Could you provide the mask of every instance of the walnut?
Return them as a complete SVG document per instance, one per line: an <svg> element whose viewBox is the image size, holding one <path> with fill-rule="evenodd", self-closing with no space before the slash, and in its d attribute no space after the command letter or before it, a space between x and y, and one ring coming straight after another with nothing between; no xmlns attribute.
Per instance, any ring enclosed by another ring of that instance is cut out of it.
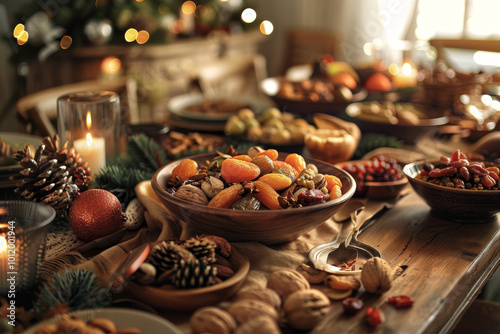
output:
<svg viewBox="0 0 500 334"><path fill-rule="evenodd" d="M389 290L392 284L392 270L388 263L380 257L374 257L366 261L366 262L363 266L361 273L361 281L364 287L368 292L375 293L382 293Z"/></svg>
<svg viewBox="0 0 500 334"><path fill-rule="evenodd" d="M281 332L275 319L265 315L262 315L251 319L247 322L238 327L235 334L259 334L263 333L270 334L277 334L281 333Z"/></svg>
<svg viewBox="0 0 500 334"><path fill-rule="evenodd" d="M325 294L318 290L314 289L310 289L306 290L302 290L292 293L286 300L284 304L283 309L286 321L293 329L301 331L308 331L314 328L316 324L322 320L325 315L329 312L330 304L330 300Z"/></svg>
<svg viewBox="0 0 500 334"><path fill-rule="evenodd" d="M262 315L265 315L270 317L276 321L278 320L278 313L275 308L268 304L262 301L256 300L242 299L244 300L239 300L233 303L228 307L227 312L232 315L235 320L240 324L244 324L250 320Z"/></svg>
<svg viewBox="0 0 500 334"><path fill-rule="evenodd" d="M185 200L191 202L199 204L206 205L208 204L208 199L204 192L201 189L191 185L182 185L174 194L174 196Z"/></svg>
<svg viewBox="0 0 500 334"><path fill-rule="evenodd" d="M266 303L272 306L277 310L279 310L281 306L281 299L277 292L271 289L267 288L258 288L256 289L248 289L240 292L237 296L237 300L258 300Z"/></svg>
<svg viewBox="0 0 500 334"><path fill-rule="evenodd" d="M272 273L267 282L267 288L272 289L278 293L282 299L286 299L290 294L298 290L304 290L310 288L310 284L304 276L297 271L288 269L282 269L276 271Z"/></svg>
<svg viewBox="0 0 500 334"><path fill-rule="evenodd" d="M237 326L235 319L227 312L219 308L211 306L207 306L202 308L198 310L191 316L190 321L190 326L193 334L203 333L226 334L233 333Z"/></svg>

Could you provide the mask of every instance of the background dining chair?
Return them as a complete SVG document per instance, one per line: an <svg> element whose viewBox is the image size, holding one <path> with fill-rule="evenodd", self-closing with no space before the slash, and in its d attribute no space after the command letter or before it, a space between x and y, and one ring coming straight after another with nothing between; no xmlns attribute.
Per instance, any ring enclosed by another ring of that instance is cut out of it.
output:
<svg viewBox="0 0 500 334"><path fill-rule="evenodd" d="M85 81L51 88L39 91L25 96L19 99L16 103L16 112L24 124L27 132L43 136L54 136L57 132L57 101L58 97L69 93L92 90L107 90L115 92L120 96L120 106L122 117L124 123L137 123L139 120L139 116L137 100L137 89L135 81L131 79L116 79L114 80L105 80Z"/></svg>
<svg viewBox="0 0 500 334"><path fill-rule="evenodd" d="M206 97L220 96L254 96L259 94L258 83L267 77L267 63L265 57L259 54L251 54L253 55L235 56L215 61L199 67L193 75L195 83Z"/></svg>

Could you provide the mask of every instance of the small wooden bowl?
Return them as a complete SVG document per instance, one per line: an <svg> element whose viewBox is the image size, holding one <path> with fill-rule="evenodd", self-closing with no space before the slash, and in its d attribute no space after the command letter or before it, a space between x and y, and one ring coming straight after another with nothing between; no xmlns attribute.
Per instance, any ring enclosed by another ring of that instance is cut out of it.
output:
<svg viewBox="0 0 500 334"><path fill-rule="evenodd" d="M403 171L409 180L410 184L420 197L424 199L431 208L431 213L435 216L447 220L460 223L483 223L492 222L497 220L497 213L500 212L500 190L479 190L459 189L438 185L422 180L416 178L422 169L424 164L428 162L434 163L437 161L421 161L419 162L411 163L404 166Z"/></svg>
<svg viewBox="0 0 500 334"><path fill-rule="evenodd" d="M235 275L222 282L208 287L193 289L174 289L170 290L152 286L145 285L141 285L132 281L128 281L123 293L128 297L132 297L152 307L157 310L165 311L169 310L184 311L189 312L204 306L214 305L227 299L237 292L243 283L248 273L250 266L249 259L234 247L232 247L232 253L228 260L231 265L235 270Z"/></svg>
<svg viewBox="0 0 500 334"><path fill-rule="evenodd" d="M196 230L207 234L218 235L230 241L238 241L247 242L254 241L269 245L280 244L294 240L301 235L311 230L325 221L338 211L355 193L355 182L351 175L345 171L328 163L313 159L305 158L306 163L311 163L317 166L320 173L338 176L342 183L342 196L326 202L301 208L274 210L244 211L209 207L184 200L172 195L165 190L173 169L179 164L181 160L177 160L162 167L155 173L152 179L152 187L157 196L172 214ZM217 154L209 153L187 157L197 162L199 166L206 165L207 161L213 159ZM284 160L288 153L280 153L279 160Z"/></svg>

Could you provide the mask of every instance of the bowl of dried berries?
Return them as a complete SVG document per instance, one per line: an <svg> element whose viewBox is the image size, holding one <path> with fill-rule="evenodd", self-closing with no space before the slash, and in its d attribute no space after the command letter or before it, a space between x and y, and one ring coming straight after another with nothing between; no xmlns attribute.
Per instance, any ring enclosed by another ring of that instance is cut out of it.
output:
<svg viewBox="0 0 500 334"><path fill-rule="evenodd" d="M404 166L403 171L414 189L426 202L431 208L431 213L436 216L451 221L462 223L482 223L496 221L498 212L500 212L500 200L499 179L500 161L477 161L470 159L460 150L456 150L450 157L444 157L436 161L427 160L408 164Z"/></svg>
<svg viewBox="0 0 500 334"><path fill-rule="evenodd" d="M355 193L355 181L349 173L330 164L317 160L305 158L295 153L279 153L273 149L263 150L255 147L242 154L235 152L231 154L204 154L193 156L172 162L160 168L152 178L152 188L162 202L173 215L185 222L188 226L204 233L221 236L230 241L254 241L269 245L280 244L293 240L324 222L339 210Z"/></svg>
<svg viewBox="0 0 500 334"><path fill-rule="evenodd" d="M347 161L336 165L343 169L352 175L356 182L356 189L355 196L377 199L391 198L396 196L408 185L408 180L404 174L400 165L395 159L382 155L377 155L368 160Z"/></svg>

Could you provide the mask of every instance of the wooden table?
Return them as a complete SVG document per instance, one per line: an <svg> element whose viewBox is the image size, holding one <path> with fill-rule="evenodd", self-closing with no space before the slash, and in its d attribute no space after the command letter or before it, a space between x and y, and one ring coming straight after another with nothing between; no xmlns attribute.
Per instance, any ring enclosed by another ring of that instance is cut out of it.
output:
<svg viewBox="0 0 500 334"><path fill-rule="evenodd" d="M364 311L350 317L343 315L340 303L334 302L333 309L312 333L447 333L452 330L499 265L500 257L500 217L495 223L481 224L459 224L439 219L430 215L430 208L413 192L403 199L399 203L359 236L359 241L372 245L380 251L383 257L398 273L391 289L383 295L374 295L363 293L359 296L365 300L365 307L377 305L393 295L407 294L415 299L415 304L410 309L396 309L385 302L381 307L387 321L375 331L363 322Z"/></svg>

